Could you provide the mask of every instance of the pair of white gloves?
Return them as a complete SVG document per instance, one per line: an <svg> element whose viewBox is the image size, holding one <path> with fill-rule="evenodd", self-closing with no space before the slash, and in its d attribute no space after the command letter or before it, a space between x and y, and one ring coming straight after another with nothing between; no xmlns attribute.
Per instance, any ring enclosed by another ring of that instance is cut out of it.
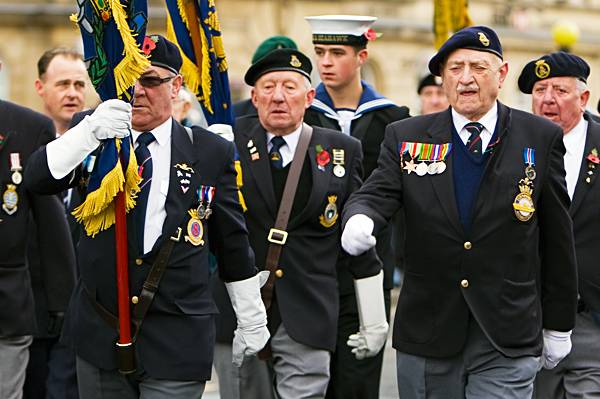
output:
<svg viewBox="0 0 600 399"><path fill-rule="evenodd" d="M358 255L375 246L376 240L372 234L374 227L374 223L372 219L363 214L355 214L347 222L343 231L341 239L342 245L345 251L354 256ZM541 367L548 369L552 369L565 357L571 352L571 331L565 332L543 329L543 352L540 359Z"/></svg>

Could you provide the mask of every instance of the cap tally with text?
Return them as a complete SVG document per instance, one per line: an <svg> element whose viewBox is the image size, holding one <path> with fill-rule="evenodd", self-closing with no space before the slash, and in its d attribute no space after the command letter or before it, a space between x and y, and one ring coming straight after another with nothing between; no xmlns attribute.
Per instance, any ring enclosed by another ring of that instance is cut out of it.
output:
<svg viewBox="0 0 600 399"><path fill-rule="evenodd" d="M167 69L176 74L178 74L183 62L179 49L176 45L162 36L157 34L153 34L145 37L142 47L142 50L145 54L150 56L149 58L151 65L161 67Z"/></svg>
<svg viewBox="0 0 600 399"><path fill-rule="evenodd" d="M440 77L436 76L433 75L429 73L429 74L425 75L419 82L417 90L417 93L420 94L424 87L431 86L436 86L438 87L442 85L442 81Z"/></svg>
<svg viewBox="0 0 600 399"><path fill-rule="evenodd" d="M502 47L499 39L495 31L488 27L484 26L471 26L463 29L455 33L443 44L435 55L431 59L428 66L431 73L437 76L441 76L440 68L450 54L457 49L468 49L489 52L503 59Z"/></svg>
<svg viewBox="0 0 600 399"><path fill-rule="evenodd" d="M291 71L299 73L310 80L310 75L312 71L312 65L310 59L298 50L290 49L277 49L270 52L253 64L251 66L246 73L244 79L247 85L253 86L260 77L267 73L277 71Z"/></svg>
<svg viewBox="0 0 600 399"><path fill-rule="evenodd" d="M587 62L580 57L573 54L559 51L553 53L547 54L526 64L521 73L518 80L519 89L524 93L531 94L534 85L538 81L554 77L574 77L586 83L590 72L590 68Z"/></svg>
<svg viewBox="0 0 600 399"><path fill-rule="evenodd" d="M366 45L368 41L375 40L379 35L370 27L378 18L370 16L346 15L323 15L321 16L310 16L305 18L311 26L313 38L313 44L361 45L360 46Z"/></svg>
<svg viewBox="0 0 600 399"><path fill-rule="evenodd" d="M288 48L297 50L297 46L295 42L290 38L286 36L273 36L266 39L262 42L258 46L255 51L252 58L252 64L260 59L270 52L274 50L284 48Z"/></svg>

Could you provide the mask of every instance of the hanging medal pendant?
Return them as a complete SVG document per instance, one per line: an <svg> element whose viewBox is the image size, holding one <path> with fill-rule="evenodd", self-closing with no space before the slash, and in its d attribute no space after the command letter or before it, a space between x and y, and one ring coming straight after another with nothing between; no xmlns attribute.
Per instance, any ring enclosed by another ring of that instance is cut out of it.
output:
<svg viewBox="0 0 600 399"><path fill-rule="evenodd" d="M22 167L20 163L20 153L10 153L10 169L12 173L11 178L12 184L13 182L16 186L22 183L23 178L21 173L22 169Z"/></svg>
<svg viewBox="0 0 600 399"><path fill-rule="evenodd" d="M427 173L430 175L438 174L438 163L436 162L434 162L428 165L428 169Z"/></svg>
<svg viewBox="0 0 600 399"><path fill-rule="evenodd" d="M427 174L428 172L428 167L426 163L424 162L420 162L417 166L415 171L418 176L423 176Z"/></svg>
<svg viewBox="0 0 600 399"><path fill-rule="evenodd" d="M22 180L22 174L18 171L14 171L11 176L11 179L14 184L17 185L21 184Z"/></svg>
<svg viewBox="0 0 600 399"><path fill-rule="evenodd" d="M345 176L345 169L343 165L344 165L345 161L345 153L344 149L332 149L333 157L333 164L335 165L333 169L333 172L336 177L341 178Z"/></svg>
<svg viewBox="0 0 600 399"><path fill-rule="evenodd" d="M533 166L532 165L528 165L525 170L525 176L531 181L535 180L535 179L537 175L535 170Z"/></svg>

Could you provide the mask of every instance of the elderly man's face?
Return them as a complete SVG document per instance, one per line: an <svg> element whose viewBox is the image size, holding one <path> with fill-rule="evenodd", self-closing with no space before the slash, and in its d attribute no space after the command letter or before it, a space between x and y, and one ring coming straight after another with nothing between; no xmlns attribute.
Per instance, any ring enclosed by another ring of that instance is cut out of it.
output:
<svg viewBox="0 0 600 399"><path fill-rule="evenodd" d="M442 69L443 88L450 104L458 113L471 120L477 121L492 108L508 72L508 65L492 53L468 49L458 49L449 55Z"/></svg>
<svg viewBox="0 0 600 399"><path fill-rule="evenodd" d="M267 73L257 80L251 94L252 102L257 109L260 122L266 130L276 135L285 135L294 131L302 122L306 108L310 106L315 94L314 89L310 87L307 80L299 73L291 71L276 71Z"/></svg>
<svg viewBox="0 0 600 399"><path fill-rule="evenodd" d="M134 89L134 97L132 115L132 126L135 130L142 131L149 131L160 125L170 117L172 113L172 102L177 96L182 83L181 75L175 75L173 72L161 67L154 66L150 66L144 73L136 83ZM144 81L149 83L139 83Z"/></svg>
<svg viewBox="0 0 600 399"><path fill-rule="evenodd" d="M578 87L577 79L574 77L554 77L538 81L534 84L532 92L532 109L534 114L547 118L561 126L565 134L571 131L580 121L589 98L589 91Z"/></svg>
<svg viewBox="0 0 600 399"><path fill-rule="evenodd" d="M441 86L435 86L432 85L428 86L424 86L421 90L419 95L421 103L421 113L424 115L428 114L442 111L447 109L449 104L445 94Z"/></svg>

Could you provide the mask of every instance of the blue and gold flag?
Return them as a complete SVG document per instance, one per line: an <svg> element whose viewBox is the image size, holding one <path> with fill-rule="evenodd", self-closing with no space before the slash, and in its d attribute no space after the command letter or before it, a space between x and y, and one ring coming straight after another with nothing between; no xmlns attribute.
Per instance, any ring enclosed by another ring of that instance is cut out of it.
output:
<svg viewBox="0 0 600 399"><path fill-rule="evenodd" d="M197 97L209 125L219 123L233 125L233 120L228 75L228 68L222 38L221 31L214 0L166 0L167 14L167 38L179 46L183 60L181 71L187 86Z"/></svg>
<svg viewBox="0 0 600 399"><path fill-rule="evenodd" d="M144 38L147 21L147 0L77 0L79 9L77 15L72 15L71 20L80 26L84 50L84 56L91 81L103 101L116 98L129 102L133 94L133 86L138 78L150 65L148 59L140 49ZM86 200L72 212L76 219L83 224L87 234L93 236L103 230L107 229L115 223L115 210L114 199L118 192L125 191L126 212L135 207L135 198L139 190L140 177L137 172L137 165L130 137L123 139L110 139L103 142L88 184Z"/></svg>

